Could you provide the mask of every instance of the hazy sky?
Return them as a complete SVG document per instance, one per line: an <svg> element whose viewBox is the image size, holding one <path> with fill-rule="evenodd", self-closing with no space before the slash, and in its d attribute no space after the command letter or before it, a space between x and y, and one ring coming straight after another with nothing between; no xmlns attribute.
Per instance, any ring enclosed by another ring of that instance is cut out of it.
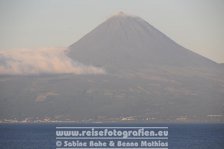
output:
<svg viewBox="0 0 224 149"><path fill-rule="evenodd" d="M224 0L0 0L0 50L10 49L27 48L65 47L70 45L115 13L119 11L124 11L125 13L139 16L183 46L212 59L218 62L224 62Z"/></svg>

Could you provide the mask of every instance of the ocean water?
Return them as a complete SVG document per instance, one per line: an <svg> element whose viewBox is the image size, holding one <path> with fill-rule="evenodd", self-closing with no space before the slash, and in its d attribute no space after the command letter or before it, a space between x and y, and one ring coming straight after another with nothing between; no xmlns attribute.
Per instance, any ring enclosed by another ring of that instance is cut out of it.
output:
<svg viewBox="0 0 224 149"><path fill-rule="evenodd" d="M82 126L130 126L134 127L138 126L153 127L159 127L163 126L168 127L169 135L168 139L169 145L168 149L224 149L224 124L82 124ZM7 124L9 125L4 124L0 124L0 149L56 149L56 127L66 126L71 126L75 127L77 126L81 126L81 124Z"/></svg>

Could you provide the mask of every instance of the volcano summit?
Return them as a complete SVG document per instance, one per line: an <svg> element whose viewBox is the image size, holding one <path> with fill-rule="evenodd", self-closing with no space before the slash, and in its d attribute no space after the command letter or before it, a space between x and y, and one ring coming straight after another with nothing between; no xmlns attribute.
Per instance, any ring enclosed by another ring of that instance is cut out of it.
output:
<svg viewBox="0 0 224 149"><path fill-rule="evenodd" d="M168 66L207 67L213 67L216 63L189 50L179 45L144 20L138 17L134 16L127 15L121 12L111 17L104 22L77 42L73 44L69 47L70 51L69 50L68 54L72 59L80 61L84 63L103 66L109 69L144 69L150 66L165 66L170 65Z"/></svg>

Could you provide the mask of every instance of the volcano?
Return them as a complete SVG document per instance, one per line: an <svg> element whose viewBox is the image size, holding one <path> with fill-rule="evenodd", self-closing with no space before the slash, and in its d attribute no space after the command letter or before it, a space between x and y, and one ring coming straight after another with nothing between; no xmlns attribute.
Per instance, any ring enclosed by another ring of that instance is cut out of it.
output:
<svg viewBox="0 0 224 149"><path fill-rule="evenodd" d="M125 120L131 120L137 122L145 121L152 122L224 122L224 78L223 65L215 62L181 46L148 23L139 17L127 15L123 13L118 13L108 19L78 41L68 47L66 53L73 60L88 65L99 67L104 69L106 73L95 75L91 74L85 75L64 74L56 75L20 76L0 76L0 120L9 119L14 120L22 120L39 121L40 119L58 121L97 122L119 122Z"/></svg>
<svg viewBox="0 0 224 149"><path fill-rule="evenodd" d="M144 20L138 17L134 16L127 15L121 12L111 17L104 22L82 38L77 42L71 45L69 48L68 56L75 60L89 64L100 66L110 69L116 70L125 69L143 69L147 68L151 66L173 66L196 67L214 67L216 63L181 46L176 43Z"/></svg>

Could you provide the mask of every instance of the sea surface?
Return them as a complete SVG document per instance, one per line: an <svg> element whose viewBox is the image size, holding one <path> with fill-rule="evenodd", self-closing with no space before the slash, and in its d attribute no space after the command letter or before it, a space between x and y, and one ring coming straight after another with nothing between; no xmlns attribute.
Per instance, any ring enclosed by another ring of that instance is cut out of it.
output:
<svg viewBox="0 0 224 149"><path fill-rule="evenodd" d="M135 127L139 126L150 127L159 127L163 126L168 127L169 134L168 141L169 145L168 149L224 149L224 124L70 124L62 124L59 123L55 124L0 124L0 149L56 149L56 127L61 127L74 126L72 127L81 126L130 126Z"/></svg>

